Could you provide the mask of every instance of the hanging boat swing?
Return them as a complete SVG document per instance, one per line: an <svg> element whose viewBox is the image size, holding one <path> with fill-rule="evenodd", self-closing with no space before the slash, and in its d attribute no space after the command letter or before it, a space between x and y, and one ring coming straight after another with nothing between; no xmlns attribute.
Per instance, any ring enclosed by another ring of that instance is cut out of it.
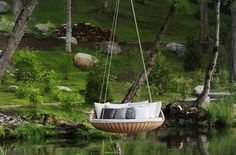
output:
<svg viewBox="0 0 236 155"><path fill-rule="evenodd" d="M165 119L163 112L161 110L161 102L152 102L152 98L146 68L140 37L139 34L138 26L136 18L133 0L130 0L131 2L132 11L134 19L140 51L144 70L145 74L146 80L149 96L150 103L147 101L136 103L114 104L107 103L101 104L102 98L104 95L104 103L106 100L107 94L111 68L113 50L117 25L119 10L120 0L117 0L113 19L112 28L112 33L110 39L110 50L107 54L106 62L102 84L100 95L100 103L95 103L95 109L92 110L90 116L90 122L96 129L108 132L119 133L134 133L153 130L161 126Z"/></svg>

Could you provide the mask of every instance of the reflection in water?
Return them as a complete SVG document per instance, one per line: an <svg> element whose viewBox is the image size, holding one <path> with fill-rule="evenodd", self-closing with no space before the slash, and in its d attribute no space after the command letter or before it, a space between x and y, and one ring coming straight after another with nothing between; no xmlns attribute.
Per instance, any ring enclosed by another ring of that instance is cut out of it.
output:
<svg viewBox="0 0 236 155"><path fill-rule="evenodd" d="M80 139L74 140L55 139L43 140L39 142L20 142L10 143L2 142L0 149L0 155L74 155L78 154L87 155L101 155L105 154L107 155L111 154L122 155L235 155L236 149L236 129L219 130L209 131L197 129L184 129L172 128L168 129L164 128L156 131L144 133L136 134L131 134L123 135L121 139L116 140L98 141L94 142L82 141Z"/></svg>

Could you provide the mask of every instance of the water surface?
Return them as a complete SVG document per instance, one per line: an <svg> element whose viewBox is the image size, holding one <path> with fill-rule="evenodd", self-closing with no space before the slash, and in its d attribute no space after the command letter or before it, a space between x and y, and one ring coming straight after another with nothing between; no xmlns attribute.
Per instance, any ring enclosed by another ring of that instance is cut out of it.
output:
<svg viewBox="0 0 236 155"><path fill-rule="evenodd" d="M172 128L168 129L159 129L148 133L132 134L127 135L123 134L120 139L112 140L94 140L86 141L78 139L74 140L70 139L52 139L42 140L35 142L25 141L21 142L9 143L1 142L0 155L101 155L105 155L116 154L113 152L120 152L124 155L236 155L236 128L217 130L212 130L210 131L198 129L185 129Z"/></svg>

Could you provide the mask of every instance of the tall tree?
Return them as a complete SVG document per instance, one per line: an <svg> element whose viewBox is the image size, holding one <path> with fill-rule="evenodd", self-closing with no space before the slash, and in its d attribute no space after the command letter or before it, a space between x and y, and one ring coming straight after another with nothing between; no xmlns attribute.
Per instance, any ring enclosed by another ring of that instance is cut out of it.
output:
<svg viewBox="0 0 236 155"><path fill-rule="evenodd" d="M231 77L232 81L235 81L236 83L236 1L233 1L231 5L231 16L232 28L231 26L232 32L232 41L231 48L232 58L231 56L232 60L231 58L232 63L231 70Z"/></svg>
<svg viewBox="0 0 236 155"><path fill-rule="evenodd" d="M156 37L155 41L154 42L154 46L152 52L149 56L147 64L146 71L147 75L149 75L151 71L152 71L155 66L155 61L158 54L160 50L161 44L161 42L166 32L168 26L176 12L176 5L172 5L169 10L168 14L159 32ZM128 92L124 98L122 102L124 103L129 102L131 102L136 94L141 85L145 82L146 76L144 70L139 76L133 83Z"/></svg>
<svg viewBox="0 0 236 155"><path fill-rule="evenodd" d="M23 8L23 1L21 0L13 0L13 9L15 21L17 20L17 18L22 10Z"/></svg>
<svg viewBox="0 0 236 155"><path fill-rule="evenodd" d="M208 43L209 39L208 30L208 7L207 3L208 4L207 0L200 0L200 10L201 26L201 37L202 47L203 51L206 51L207 50L209 46Z"/></svg>
<svg viewBox="0 0 236 155"><path fill-rule="evenodd" d="M71 52L71 47L72 31L72 14L71 9L72 5L71 7L72 3L71 0L67 0L67 17L66 32L66 43L65 48L67 52Z"/></svg>
<svg viewBox="0 0 236 155"><path fill-rule="evenodd" d="M24 29L26 26L27 22L32 14L33 11L38 1L39 0L28 0L27 3L23 9L20 13L16 21L12 32L10 37L8 41L7 49L5 50L0 58L0 80L1 80L5 70L6 66L10 61L14 53L22 38L24 34Z"/></svg>
<svg viewBox="0 0 236 155"><path fill-rule="evenodd" d="M215 34L214 43L213 54L206 73L205 76L204 88L202 93L199 96L193 105L197 107L202 105L202 104L208 96L209 92L210 92L211 82L212 76L215 69L218 57L219 50L219 46L220 24L220 10L221 0L216 0L214 1L215 5Z"/></svg>

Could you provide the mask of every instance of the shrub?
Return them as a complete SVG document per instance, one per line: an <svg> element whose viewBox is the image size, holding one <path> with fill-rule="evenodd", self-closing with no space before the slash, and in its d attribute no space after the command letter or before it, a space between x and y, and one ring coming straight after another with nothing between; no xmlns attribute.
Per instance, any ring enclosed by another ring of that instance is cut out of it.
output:
<svg viewBox="0 0 236 155"><path fill-rule="evenodd" d="M149 76L150 85L151 84L153 89L151 90L155 90L155 93L160 94L162 94L168 91L169 91L169 82L171 78L171 72L167 66L165 60L165 56L164 56L161 54L159 54L159 55L156 62L156 66L154 70L153 70Z"/></svg>
<svg viewBox="0 0 236 155"><path fill-rule="evenodd" d="M39 66L35 59L35 54L27 50L25 51L23 51L17 52L13 59L14 66L15 70L15 79L18 81L33 81L38 79L40 71Z"/></svg>
<svg viewBox="0 0 236 155"><path fill-rule="evenodd" d="M216 72L215 72L212 78L211 85L213 89L218 89L216 90L223 89L228 86L229 86L230 78L229 72L225 70L220 70Z"/></svg>
<svg viewBox="0 0 236 155"><path fill-rule="evenodd" d="M88 103L99 102L100 97L100 93L102 88L103 77L104 69L101 65L96 65L93 70L89 73L87 80L86 90L85 95L85 101ZM110 86L108 86L107 97L105 102L110 101L112 101L112 98L110 94ZM105 99L105 95L106 81L106 77L105 79L101 101L104 101ZM109 79L111 82L112 77L113 76L110 76L111 78Z"/></svg>
<svg viewBox="0 0 236 155"><path fill-rule="evenodd" d="M70 76L70 72L72 71L73 63L73 61L71 53L65 52L64 55L60 61L60 71L64 74L64 78L67 80L68 80Z"/></svg>
<svg viewBox="0 0 236 155"><path fill-rule="evenodd" d="M28 97L31 105L36 106L38 105L36 104L42 103L41 96L39 94L39 90L38 89L34 89L34 91L33 89Z"/></svg>
<svg viewBox="0 0 236 155"><path fill-rule="evenodd" d="M16 94L17 98L21 99L28 98L26 97L30 96L32 88L29 83L20 83L18 88L16 92Z"/></svg>
<svg viewBox="0 0 236 155"><path fill-rule="evenodd" d="M77 106L79 106L80 105L82 101L81 96L76 93L68 93L70 94L65 94L60 96L60 100L63 106L70 109L71 108Z"/></svg>
<svg viewBox="0 0 236 155"><path fill-rule="evenodd" d="M59 82L56 80L56 74L52 69L51 71L45 72L43 74L43 80L45 84L44 92L45 91L47 93L52 92L52 90L57 86L55 85Z"/></svg>
<svg viewBox="0 0 236 155"><path fill-rule="evenodd" d="M14 22L7 20L7 18L3 16L0 21L0 32L4 32L2 33L6 36L10 36L11 33L14 26Z"/></svg>
<svg viewBox="0 0 236 155"><path fill-rule="evenodd" d="M49 21L46 23L49 29L49 31L47 32L43 32L36 30L33 31L33 33L36 37L36 38L41 39L52 38L56 37L56 31L55 33L56 26L52 23ZM28 32L31 33L32 33L32 32Z"/></svg>
<svg viewBox="0 0 236 155"><path fill-rule="evenodd" d="M202 51L201 44L199 39L195 39L189 38L187 40L186 48L187 50L184 57L184 69L187 71L192 71L198 69L204 69L208 63L208 51L205 51L203 54Z"/></svg>
<svg viewBox="0 0 236 155"><path fill-rule="evenodd" d="M208 107L209 117L208 121L211 126L216 125L223 125L228 126L232 125L234 120L233 107L233 103L234 99L228 98L226 99L224 99L211 104Z"/></svg>

